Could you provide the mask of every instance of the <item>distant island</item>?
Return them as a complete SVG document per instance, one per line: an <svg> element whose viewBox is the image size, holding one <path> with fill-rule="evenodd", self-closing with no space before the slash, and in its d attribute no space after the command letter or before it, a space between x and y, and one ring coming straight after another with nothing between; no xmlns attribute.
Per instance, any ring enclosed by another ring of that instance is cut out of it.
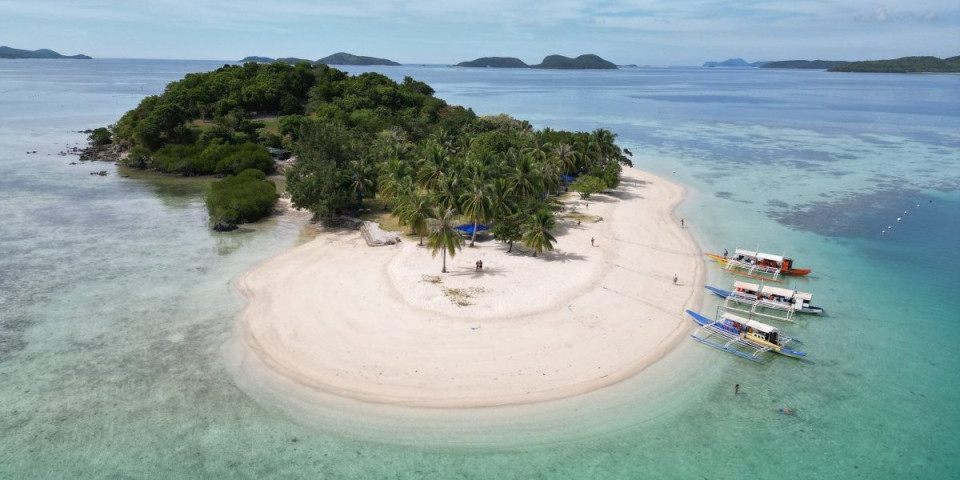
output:
<svg viewBox="0 0 960 480"><path fill-rule="evenodd" d="M391 60L380 58L364 56L359 56L343 52L339 52L315 61L294 57L275 58L260 56L249 56L242 59L239 63L255 62L258 63L272 63L276 62L294 65L300 62L307 62L316 65L320 64L329 65L380 65L397 66L401 64Z"/></svg>
<svg viewBox="0 0 960 480"><path fill-rule="evenodd" d="M482 57L474 60L459 63L455 66L462 67L497 68L529 68L529 65L517 58L511 57Z"/></svg>
<svg viewBox="0 0 960 480"><path fill-rule="evenodd" d="M29 50L17 49L5 46L0 46L0 59L91 59L92 57L81 54L70 56L66 56L49 49Z"/></svg>
<svg viewBox="0 0 960 480"><path fill-rule="evenodd" d="M483 57L470 61L461 62L455 66L462 67L501 68L523 68L546 69L618 69L617 65L593 54L585 54L574 58L558 55L548 55L539 65L529 65L514 57Z"/></svg>
<svg viewBox="0 0 960 480"><path fill-rule="evenodd" d="M815 60L811 61L807 60L790 60L788 61L775 61L764 64L761 68L795 69L820 69L825 70L847 64L847 61L837 61Z"/></svg>
<svg viewBox="0 0 960 480"><path fill-rule="evenodd" d="M748 67L757 68L762 67L769 62L760 61L751 63L747 62L741 58L733 58L721 62L713 61L706 62L701 66L710 68L715 67Z"/></svg>
<svg viewBox="0 0 960 480"><path fill-rule="evenodd" d="M960 73L960 55L943 59L930 56L913 56L889 60L851 62L830 68L829 72L856 72L879 73Z"/></svg>
<svg viewBox="0 0 960 480"><path fill-rule="evenodd" d="M271 63L276 60L270 57L256 56L247 56L240 60L239 63L255 62L258 63Z"/></svg>
<svg viewBox="0 0 960 480"><path fill-rule="evenodd" d="M401 64L388 59L365 56L359 56L343 52L339 52L315 61L316 64L337 65L345 65L364 66L375 65L398 66Z"/></svg>

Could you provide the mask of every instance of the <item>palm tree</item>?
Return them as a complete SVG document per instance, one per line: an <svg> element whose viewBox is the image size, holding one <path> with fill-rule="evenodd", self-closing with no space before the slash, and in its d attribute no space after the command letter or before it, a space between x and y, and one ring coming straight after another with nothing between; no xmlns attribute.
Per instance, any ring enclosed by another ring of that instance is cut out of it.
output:
<svg viewBox="0 0 960 480"><path fill-rule="evenodd" d="M482 179L477 176L471 183L468 191L460 195L460 204L462 212L466 219L473 222L473 231L470 242L470 247L474 246L478 223L488 221L492 216L493 207L490 186L484 183Z"/></svg>
<svg viewBox="0 0 960 480"><path fill-rule="evenodd" d="M555 227L555 220L553 215L546 211L539 211L529 217L526 230L523 235L521 241L527 246L533 249L533 256L536 257L538 253L553 250L553 244L556 240L549 232Z"/></svg>
<svg viewBox="0 0 960 480"><path fill-rule="evenodd" d="M455 256L457 250L462 247L463 240L459 232L455 227L455 222L456 216L452 208L448 207L442 214L435 210L437 223L433 231L428 238L428 244L431 248L431 254L435 257L437 252L441 251L443 260L442 267L442 273L447 273L446 268L446 256L449 251L451 257Z"/></svg>
<svg viewBox="0 0 960 480"><path fill-rule="evenodd" d="M351 192L355 195L358 205L361 204L362 200L366 195L368 191L372 190L374 186L374 168L368 157L362 157L348 162L347 169L350 179L349 187Z"/></svg>
<svg viewBox="0 0 960 480"><path fill-rule="evenodd" d="M419 245L423 246L423 238L429 231L428 224L428 220L434 217L435 212L431 196L426 192L419 190L412 189L399 197L393 213L398 217L398 222L402 225L410 225L411 233L419 235Z"/></svg>
<svg viewBox="0 0 960 480"><path fill-rule="evenodd" d="M437 191L446 176L446 172L450 159L446 151L440 146L434 143L430 143L424 149L423 155L418 173L418 180L421 186L430 191Z"/></svg>
<svg viewBox="0 0 960 480"><path fill-rule="evenodd" d="M515 194L521 197L532 197L537 195L542 192L542 185L537 173L533 159L526 155L520 155L512 171L509 176L511 188Z"/></svg>
<svg viewBox="0 0 960 480"><path fill-rule="evenodd" d="M553 156L560 164L565 174L566 173L575 172L576 160L576 153L572 146L568 144L562 144L553 148L552 152Z"/></svg>

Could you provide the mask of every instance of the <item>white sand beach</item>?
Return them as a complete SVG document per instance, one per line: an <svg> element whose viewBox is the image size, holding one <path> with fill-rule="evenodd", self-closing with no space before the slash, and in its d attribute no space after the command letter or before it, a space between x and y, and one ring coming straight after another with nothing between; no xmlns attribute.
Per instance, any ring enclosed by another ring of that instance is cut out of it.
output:
<svg viewBox="0 0 960 480"><path fill-rule="evenodd" d="M622 185L610 195L595 195L585 202L574 194L567 197L567 204L582 214L601 217L601 221L561 219L554 251L534 257L520 245L509 255L505 244L488 239L447 258L448 273L441 274L441 259L408 235L396 246L368 247L357 231L322 232L314 239L260 265L238 279L238 289L249 300L238 327L238 341L244 363L255 362L260 368L241 369L240 375L275 377L250 380L269 385L294 384L299 395L311 391L376 403L421 407L478 407L537 402L578 395L627 379L660 358L692 328L682 311L700 304L703 268L699 249L671 212L683 198L683 188L640 170L624 169ZM476 260L483 260L483 272L475 271Z"/></svg>

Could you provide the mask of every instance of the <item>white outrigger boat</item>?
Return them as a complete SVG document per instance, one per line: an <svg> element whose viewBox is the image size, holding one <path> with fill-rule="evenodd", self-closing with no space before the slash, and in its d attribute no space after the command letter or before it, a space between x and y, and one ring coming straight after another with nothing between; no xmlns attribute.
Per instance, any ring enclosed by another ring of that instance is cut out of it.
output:
<svg viewBox="0 0 960 480"><path fill-rule="evenodd" d="M794 313L798 313L822 315L825 309L811 305L812 294L784 288L745 282L735 281L733 290L726 290L710 286L704 288L725 299L722 309L779 320L792 322Z"/></svg>
<svg viewBox="0 0 960 480"><path fill-rule="evenodd" d="M806 357L806 353L788 348L787 345L800 342L795 339L781 335L777 328L754 320L748 320L730 313L722 313L717 320L712 320L696 312L687 309L686 313L692 317L700 326L691 336L696 341L737 355L758 362L763 361L761 354L770 351L789 357L798 358Z"/></svg>
<svg viewBox="0 0 960 480"><path fill-rule="evenodd" d="M734 250L734 255L728 257L725 250L723 255L711 253L706 253L707 256L715 261L728 271L732 273L757 279L779 282L782 276L805 276L812 272L808 269L798 269L793 267L793 260L783 256L754 251L739 249Z"/></svg>

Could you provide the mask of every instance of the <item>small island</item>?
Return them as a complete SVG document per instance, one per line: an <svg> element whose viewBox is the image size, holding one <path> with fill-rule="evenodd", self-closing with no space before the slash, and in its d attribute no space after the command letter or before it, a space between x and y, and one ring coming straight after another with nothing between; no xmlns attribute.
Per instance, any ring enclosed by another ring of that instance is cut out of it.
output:
<svg viewBox="0 0 960 480"><path fill-rule="evenodd" d="M741 58L732 58L721 62L711 61L706 62L701 66L710 68L717 67L736 67L740 68L747 67L757 68L762 67L769 62L760 61L751 63L747 62Z"/></svg>
<svg viewBox="0 0 960 480"><path fill-rule="evenodd" d="M513 57L482 57L471 61L460 62L455 66L462 67L493 68L529 68L529 65L517 58Z"/></svg>
<svg viewBox="0 0 960 480"><path fill-rule="evenodd" d="M399 66L400 63L387 59L365 56L359 56L343 52L339 52L320 59L315 62L315 64L336 65L365 66L379 65L390 66Z"/></svg>
<svg viewBox="0 0 960 480"><path fill-rule="evenodd" d="M5 46L0 46L0 59L91 59L92 57L82 54L67 56L61 54L55 51L49 49L27 50L13 48Z"/></svg>
<svg viewBox="0 0 960 480"><path fill-rule="evenodd" d="M539 65L529 65L514 57L483 57L470 61L461 62L455 66L462 67L499 68L520 68L577 70L596 69L618 69L617 65L594 54L585 54L574 58L558 55L550 55L545 57Z"/></svg>
<svg viewBox="0 0 960 480"><path fill-rule="evenodd" d="M825 70L843 65L849 63L848 61L806 60L789 60L787 61L775 61L764 64L761 68L792 69L816 69Z"/></svg>
<svg viewBox="0 0 960 480"><path fill-rule="evenodd" d="M261 63L284 63L292 65L302 62L306 62L315 65L340 65L363 66L377 65L394 66L401 64L388 59L365 56L359 56L343 52L339 52L315 61L294 57L275 58L260 56L248 56L239 61L239 63L246 63L250 62Z"/></svg>
<svg viewBox="0 0 960 480"><path fill-rule="evenodd" d="M830 68L829 72L853 72L876 73L960 73L960 55L943 59L930 56L911 56L888 60L850 62Z"/></svg>

